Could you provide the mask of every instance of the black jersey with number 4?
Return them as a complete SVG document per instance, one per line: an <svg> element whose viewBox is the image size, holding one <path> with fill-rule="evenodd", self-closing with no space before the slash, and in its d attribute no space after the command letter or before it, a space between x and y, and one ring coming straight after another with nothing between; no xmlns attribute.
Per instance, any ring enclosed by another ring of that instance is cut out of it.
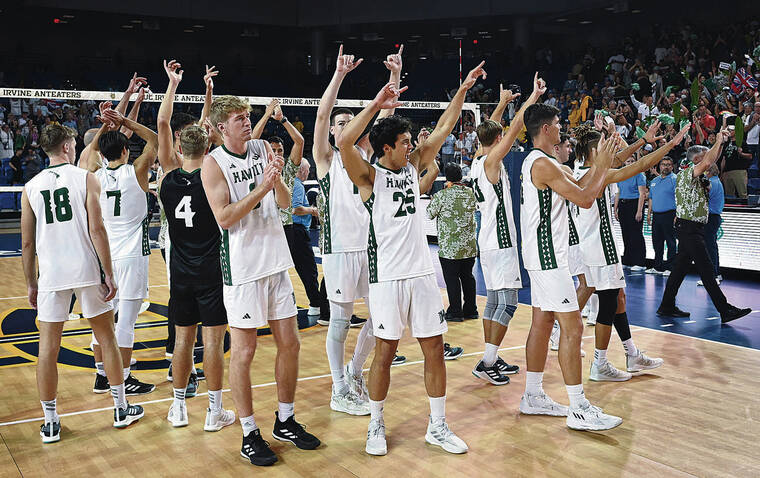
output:
<svg viewBox="0 0 760 478"><path fill-rule="evenodd" d="M171 171L164 176L160 190L160 196L168 224L170 243L170 254L169 259L171 283L192 285L199 284L213 284L222 282L220 258L220 231L205 194L201 180L201 169L189 172L179 168Z"/></svg>

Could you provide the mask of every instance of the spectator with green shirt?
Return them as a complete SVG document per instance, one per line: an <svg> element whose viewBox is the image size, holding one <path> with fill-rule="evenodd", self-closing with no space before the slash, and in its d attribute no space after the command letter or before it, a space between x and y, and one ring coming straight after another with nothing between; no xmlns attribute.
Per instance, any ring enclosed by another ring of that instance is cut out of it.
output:
<svg viewBox="0 0 760 478"><path fill-rule="evenodd" d="M437 229L440 261L449 301L449 305L446 315L446 320L461 321L465 318L478 318L476 301L476 282L472 272L477 252L475 215L476 201L473 190L462 182L462 169L457 163L448 163L445 167L445 176L449 185L434 195L427 208L427 214L430 219L437 219ZM462 305L462 294L465 298Z"/></svg>
<svg viewBox="0 0 760 478"><path fill-rule="evenodd" d="M715 145L709 150L703 146L692 146L687 151L688 167L678 173L676 185L676 233L679 241L678 252L674 261L672 272L668 279L661 303L657 311L657 315L675 317L687 317L691 314L678 308L675 303L676 295L684 279L692 260L696 265L701 279L714 305L720 314L722 323L726 323L751 313L751 308L740 309L730 304L715 280L714 269L705 242L705 227L708 222L709 210L708 205L710 182L705 173L720 155L723 143L729 139L728 130L723 130L718 133Z"/></svg>

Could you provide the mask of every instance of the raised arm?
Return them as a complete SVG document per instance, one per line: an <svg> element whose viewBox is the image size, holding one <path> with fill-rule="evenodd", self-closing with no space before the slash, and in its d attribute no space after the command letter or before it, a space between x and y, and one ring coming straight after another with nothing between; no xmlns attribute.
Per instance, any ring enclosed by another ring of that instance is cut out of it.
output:
<svg viewBox="0 0 760 478"><path fill-rule="evenodd" d="M138 182L143 190L147 192L149 188L148 181L148 169L155 159L157 154L158 146L158 135L153 131L141 124L119 115L119 113L109 109L106 113L106 118L130 129L146 142L142 152L135 160L133 164Z"/></svg>
<svg viewBox="0 0 760 478"><path fill-rule="evenodd" d="M388 55L386 59L383 63L390 72L389 82L393 83L397 89L400 89L401 71L403 66L402 57L404 46L405 45L401 44L397 53ZM382 110L378 116L378 120L393 115L395 112L395 108L391 108L386 110ZM367 154L370 155L371 151Z"/></svg>
<svg viewBox="0 0 760 478"><path fill-rule="evenodd" d="M520 93L513 94L511 90L505 90L500 82L500 88L499 101L497 105L491 115L489 119L496 122L500 124L503 117L504 112L509 103L521 95Z"/></svg>
<svg viewBox="0 0 760 478"><path fill-rule="evenodd" d="M280 174L283 165L282 161L270 160L264 168L264 180L239 201L230 204L229 193L229 188L222 172L213 156L207 155L204 159L201 171L201 177L204 190L210 206L217 222L222 229L228 229L241 220L246 214L250 213L275 186L275 181L281 181Z"/></svg>
<svg viewBox="0 0 760 478"><path fill-rule="evenodd" d="M433 160L426 170L426 174L420 178L419 185L421 195L422 194L427 194L431 189L434 183L437 178L439 171L439 167L437 161Z"/></svg>
<svg viewBox="0 0 760 478"><path fill-rule="evenodd" d="M110 249L107 232L103 222L100 201L100 184L97 179L92 173L87 173L87 192L85 205L87 212L89 234L102 268L104 275L104 282L107 289L104 300L109 301L115 296L117 289L117 284L114 283Z"/></svg>
<svg viewBox="0 0 760 478"><path fill-rule="evenodd" d="M102 123L101 127L97 131L91 142L82 152L80 159L80 166L93 173L102 168L102 163L100 157L100 153L99 140L103 133L115 128L115 124L105 117L105 112L111 109L112 105L111 102L100 102L99 107L101 113L98 117Z"/></svg>
<svg viewBox="0 0 760 478"><path fill-rule="evenodd" d="M133 121L137 121L141 104L144 100L147 87L141 87L138 91L138 96L133 104L127 117ZM133 132L127 128L122 127L120 130L128 139L132 136Z"/></svg>
<svg viewBox="0 0 760 478"><path fill-rule="evenodd" d="M664 145L648 155L642 157L634 163L619 169L610 169L607 173L606 184L617 183L646 171L657 164L676 146L681 143L690 127L690 123L680 130L674 138Z"/></svg>
<svg viewBox="0 0 760 478"><path fill-rule="evenodd" d="M139 88L147 86L147 81L145 77L138 77L136 72L135 72L129 84L115 110L120 112L122 115L126 115L126 110L132 95L139 90Z"/></svg>
<svg viewBox="0 0 760 478"><path fill-rule="evenodd" d="M366 107L345 126L339 140L338 145L345 168L352 182L358 187L362 200L367 200L371 194L374 180L374 168L366 161L362 157L359 151L353 146L376 113L382 109L394 108L402 105L398 100L398 96L408 88L396 89L395 84L388 82L378 93L373 101L369 103Z"/></svg>
<svg viewBox="0 0 760 478"><path fill-rule="evenodd" d="M484 163L484 167L488 180L493 184L498 183L501 162L511 148L517 136L521 131L524 125L524 113L527 107L535 103L545 92L547 88L544 80L538 77L537 71L534 76L534 86L531 95L518 111L510 125L509 129L499 142L490 151ZM506 102L505 106L516 96L512 96L511 91L507 89L503 96L510 100Z"/></svg>
<svg viewBox="0 0 760 478"><path fill-rule="evenodd" d="M458 121L467 91L473 87L479 76L485 79L487 75L483 68L484 60L480 64L470 71L448 106L439 119L435 128L426 141L410 155L409 161L413 164L418 171L426 170L434 160L435 156L440 149L445 139L451 132Z"/></svg>
<svg viewBox="0 0 760 478"><path fill-rule="evenodd" d="M304 145L304 138L298 130L284 115L280 107L276 106L273 119L281 123L294 143L288 158L288 160L297 166L300 166L303 157Z"/></svg>
<svg viewBox="0 0 760 478"><path fill-rule="evenodd" d="M183 73L180 63L172 60L168 63L164 60L164 68L169 79L166 93L160 105L157 117L158 141L158 156L159 162L165 174L172 170L182 166L174 148L174 138L171 129L171 119L173 112L173 104L177 88L182 79Z"/></svg>
<svg viewBox="0 0 760 478"><path fill-rule="evenodd" d="M21 217L22 249L22 263L28 291L28 299L31 306L36 309L37 307L38 275L36 263L36 218L30 203L26 191L25 187L22 192L21 203L22 212Z"/></svg>
<svg viewBox="0 0 760 478"><path fill-rule="evenodd" d="M618 152L615 156L612 166L614 168L620 167L630 157L637 151L646 144L656 144L657 141L664 138L664 136L656 136L661 124L659 120L655 120L649 127L642 138L639 139Z"/></svg>
<svg viewBox="0 0 760 478"><path fill-rule="evenodd" d="M260 139L263 132L269 119L274 113L275 109L279 107L279 100L275 99L272 99L269 104L266 108L264 114L258 121L252 130L251 139Z"/></svg>
<svg viewBox="0 0 760 478"><path fill-rule="evenodd" d="M712 164L715 163L720 156L723 147L723 143L727 141L730 137L727 129L723 129L716 134L716 141L712 148L706 152L701 162L694 167L693 172L694 177L699 176L707 171Z"/></svg>
<svg viewBox="0 0 760 478"><path fill-rule="evenodd" d="M198 123L199 125L203 125L208 117L213 98L213 90L214 86L212 78L218 75L219 71L215 70L215 66L208 67L208 65L205 65L206 72L203 78L206 88L203 109L202 107L201 117Z"/></svg>
<svg viewBox="0 0 760 478"><path fill-rule="evenodd" d="M332 149L329 142L330 128L330 115L337 99L338 92L345 77L348 73L360 65L363 59L354 61L354 55L343 55L343 47L341 44L338 54L335 73L322 96L318 108L315 123L312 154L316 164L318 177L323 177L329 169L330 162L332 155Z"/></svg>

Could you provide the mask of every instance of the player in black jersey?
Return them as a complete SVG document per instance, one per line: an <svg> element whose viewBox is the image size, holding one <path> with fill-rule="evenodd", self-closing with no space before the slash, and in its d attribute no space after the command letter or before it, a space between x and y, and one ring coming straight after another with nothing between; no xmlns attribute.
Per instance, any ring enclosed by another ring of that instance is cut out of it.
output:
<svg viewBox="0 0 760 478"><path fill-rule="evenodd" d="M158 121L159 139L159 160L164 171L160 192L169 228L168 256L170 288L169 315L177 326L173 358L174 401L166 418L176 427L185 426L188 422L185 400L186 389L192 366L192 357L197 324L203 324L204 364L208 389L209 401L204 430L216 431L235 422L235 412L222 409L223 341L227 323L227 316L223 301L220 255L220 231L205 195L200 174L203 159L208 151L208 134L199 126L187 126L180 134L181 157L173 153L171 129L166 118L170 118L175 93L182 76L179 62L164 63L169 80L169 87L160 108ZM169 146L162 148L161 142Z"/></svg>

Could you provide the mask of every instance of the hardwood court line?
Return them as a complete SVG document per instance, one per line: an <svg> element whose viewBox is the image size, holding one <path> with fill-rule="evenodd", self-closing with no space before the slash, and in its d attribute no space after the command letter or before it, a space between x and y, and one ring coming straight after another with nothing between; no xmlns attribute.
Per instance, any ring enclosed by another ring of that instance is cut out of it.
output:
<svg viewBox="0 0 760 478"><path fill-rule="evenodd" d="M19 473L20 474L18 475L23 477L23 473L21 473L20 469L17 462L16 462L15 458L12 453L5 440L4 436L0 433L0 438L2 438L3 444L6 448L8 451L9 455L17 469Z"/></svg>
<svg viewBox="0 0 760 478"><path fill-rule="evenodd" d="M103 408L84 410L60 414L59 417L71 416L94 413L104 411L113 410L113 406ZM25 419L8 422L0 422L0 427L45 420L44 417ZM134 405L142 405L174 401L173 396L168 398L158 399L148 401L131 403ZM331 377L331 374L325 374L300 378L297 379L299 382ZM393 366L395 368L425 363L423 359L416 361L412 361ZM253 389L276 385L276 382L269 382L250 386ZM498 351L506 351L526 348L524 344L523 345L501 348ZM483 354L482 350L461 355L460 357L467 357ZM196 397L209 395L207 391L196 395ZM590 339L596 337L594 335L581 337L584 339ZM223 394L231 390L229 389L222 389ZM638 330L635 326L632 331ZM363 370L365 372L369 370L368 368Z"/></svg>
<svg viewBox="0 0 760 478"><path fill-rule="evenodd" d="M646 327L640 326L636 326L640 328L637 330L648 331L652 331L669 334L672 334L707 342L738 348L745 350L749 350L753 351L760 352L760 350L750 347L717 341L700 337L697 337L676 332L668 330L662 330ZM753 313L758 312L753 310L752 314Z"/></svg>
<svg viewBox="0 0 760 478"><path fill-rule="evenodd" d="M6 297L0 297L0 301L1 300L25 299L28 298L28 294L24 296ZM149 285L149 288L167 287L170 285L166 284L162 284L158 285Z"/></svg>

